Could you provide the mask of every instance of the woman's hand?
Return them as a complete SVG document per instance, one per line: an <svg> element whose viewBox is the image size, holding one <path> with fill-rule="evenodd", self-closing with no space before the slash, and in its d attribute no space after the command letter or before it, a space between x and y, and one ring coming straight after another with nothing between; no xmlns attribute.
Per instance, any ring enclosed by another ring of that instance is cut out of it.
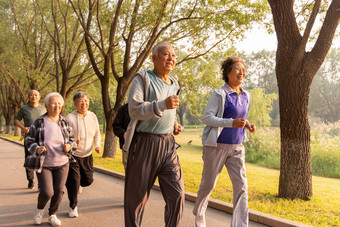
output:
<svg viewBox="0 0 340 227"><path fill-rule="evenodd" d="M99 155L100 152L100 147L96 147L95 150Z"/></svg>
<svg viewBox="0 0 340 227"><path fill-rule="evenodd" d="M248 129L250 133L254 133L256 130L256 129L255 125L251 124L248 122L247 121L246 128Z"/></svg>
<svg viewBox="0 0 340 227"><path fill-rule="evenodd" d="M36 152L38 153L36 154L40 154L39 155L46 151L46 148L43 146L39 146Z"/></svg>
<svg viewBox="0 0 340 227"><path fill-rule="evenodd" d="M69 144L64 144L64 152L68 153L71 149L71 145Z"/></svg>

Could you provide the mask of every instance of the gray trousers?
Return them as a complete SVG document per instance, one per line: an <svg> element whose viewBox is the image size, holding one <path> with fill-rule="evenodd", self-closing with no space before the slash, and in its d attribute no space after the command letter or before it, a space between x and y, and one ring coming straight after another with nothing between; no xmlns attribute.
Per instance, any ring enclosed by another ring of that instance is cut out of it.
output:
<svg viewBox="0 0 340 227"><path fill-rule="evenodd" d="M142 218L145 206L150 194L153 185L157 176L158 178L162 194L166 204L165 209L165 226L170 227L180 226L184 204L184 185L183 178L178 156L175 147L175 142L174 138L171 134L165 135L158 135L147 133L136 133L132 141L129 152L126 172L124 196L124 205L125 227L141 226Z"/></svg>
<svg viewBox="0 0 340 227"><path fill-rule="evenodd" d="M56 214L60 206L64 192L65 184L67 179L69 167L69 163L64 164L66 165L55 167L43 167L41 173L37 173L37 175L39 186L38 204L37 209L44 209L48 201L51 199L49 211L49 215Z"/></svg>
<svg viewBox="0 0 340 227"><path fill-rule="evenodd" d="M205 214L207 208L209 197L215 186L219 175L221 173L223 166L226 166L233 186L233 213L231 225L233 227L241 227L248 226L249 219L248 216L248 203L247 182L245 164L245 153L243 145L236 145L218 144L218 147L211 147L203 146L203 159L204 163L201 183L199 189L193 213L196 216L201 216Z"/></svg>

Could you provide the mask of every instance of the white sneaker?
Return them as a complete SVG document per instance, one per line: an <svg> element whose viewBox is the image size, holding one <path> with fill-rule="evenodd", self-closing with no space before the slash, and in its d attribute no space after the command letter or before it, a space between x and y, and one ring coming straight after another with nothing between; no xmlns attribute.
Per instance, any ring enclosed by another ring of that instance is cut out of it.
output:
<svg viewBox="0 0 340 227"><path fill-rule="evenodd" d="M206 227L205 219L205 215L201 215L203 216L196 216L195 221L195 223L196 227Z"/></svg>
<svg viewBox="0 0 340 227"><path fill-rule="evenodd" d="M76 206L73 210L72 207L69 212L69 217L71 218L78 217L78 213L77 208Z"/></svg>
<svg viewBox="0 0 340 227"><path fill-rule="evenodd" d="M80 186L79 185L78 194L81 194L83 190L83 188L84 187Z"/></svg>
<svg viewBox="0 0 340 227"><path fill-rule="evenodd" d="M60 226L61 225L61 221L58 219L56 215L50 215L48 219L49 223L53 226Z"/></svg>
<svg viewBox="0 0 340 227"><path fill-rule="evenodd" d="M42 222L44 211L44 209L38 209L36 212L35 217L34 215L34 220L35 224L40 225Z"/></svg>

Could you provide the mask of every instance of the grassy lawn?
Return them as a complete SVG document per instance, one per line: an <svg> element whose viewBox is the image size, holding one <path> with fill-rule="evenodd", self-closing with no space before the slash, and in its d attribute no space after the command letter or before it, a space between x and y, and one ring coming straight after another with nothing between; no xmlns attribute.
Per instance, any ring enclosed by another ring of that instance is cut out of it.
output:
<svg viewBox="0 0 340 227"><path fill-rule="evenodd" d="M279 180L279 171L261 167L247 163L246 165L248 178L249 208L254 210L314 226L340 226L340 179L325 178L313 176L313 190L314 196L310 201L281 199L277 197ZM182 146L178 151L183 171L186 191L197 193L201 178L203 164L202 160L201 129L187 129L182 134L176 137L176 141ZM219 177L216 187L211 196L213 198L232 203L232 186L225 167ZM103 158L94 152L95 161L95 165L119 172L124 173L124 169L122 163L121 153L118 148L116 158ZM17 141L20 138L6 136L6 137ZM192 140L191 144L187 143Z"/></svg>

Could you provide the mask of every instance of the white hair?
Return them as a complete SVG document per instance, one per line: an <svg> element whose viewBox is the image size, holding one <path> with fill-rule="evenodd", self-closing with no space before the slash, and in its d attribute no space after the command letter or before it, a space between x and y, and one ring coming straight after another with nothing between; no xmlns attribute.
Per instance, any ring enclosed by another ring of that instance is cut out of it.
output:
<svg viewBox="0 0 340 227"><path fill-rule="evenodd" d="M54 92L50 93L47 95L46 96L44 99L44 103L46 107L49 103L51 97L55 97L56 96L60 98L61 100L62 107L64 104L64 100L62 96L57 92Z"/></svg>
<svg viewBox="0 0 340 227"><path fill-rule="evenodd" d="M153 47L152 52L152 56L158 56L158 51L160 47L168 45L170 46L172 45L168 42L162 42L157 44Z"/></svg>

